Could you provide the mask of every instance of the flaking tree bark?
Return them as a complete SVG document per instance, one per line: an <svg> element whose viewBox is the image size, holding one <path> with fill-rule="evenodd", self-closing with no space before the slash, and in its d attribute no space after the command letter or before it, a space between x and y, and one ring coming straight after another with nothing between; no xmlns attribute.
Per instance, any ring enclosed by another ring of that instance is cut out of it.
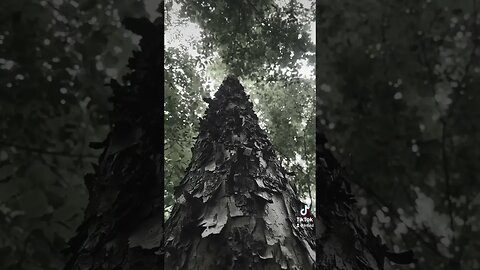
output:
<svg viewBox="0 0 480 270"><path fill-rule="evenodd" d="M85 212L85 216L76 236L70 240L68 253L72 255L65 268L75 270L126 269L163 269L163 256L159 255L163 242L163 103L162 80L163 68L163 20L157 20L155 24L144 19L128 19L124 21L125 26L135 33L142 36L140 43L140 51L135 51L127 66L133 71L123 77L125 84L121 85L115 81L110 82L114 93L112 100L114 109L111 115L112 129L104 142L91 144L92 148L105 149L100 157L98 164L94 164L94 173L86 175L85 181L89 194L89 202Z"/></svg>
<svg viewBox="0 0 480 270"><path fill-rule="evenodd" d="M239 81L234 76L228 76L223 82L214 99L205 99L210 103L205 115L201 121L199 134L192 150L192 159L185 177L175 191L176 202L165 227L165 263L166 269L202 270L207 269L236 269L240 270L253 269L314 269L315 257L315 236L313 228L297 227L296 222L303 204L298 200L298 196L276 156L275 152L265 133L258 125L258 119L253 110L253 106Z"/></svg>

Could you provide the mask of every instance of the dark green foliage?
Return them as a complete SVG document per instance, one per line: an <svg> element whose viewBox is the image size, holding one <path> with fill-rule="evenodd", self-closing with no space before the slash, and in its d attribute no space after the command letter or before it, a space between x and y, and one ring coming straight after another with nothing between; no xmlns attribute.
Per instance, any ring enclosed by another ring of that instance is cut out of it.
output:
<svg viewBox="0 0 480 270"><path fill-rule="evenodd" d="M313 51L313 45L306 30L313 14L306 12L309 7L305 7L297 1L291 1L286 7L278 7L275 1L253 1L249 0L243 1L232 1L179 1L183 4L182 11L184 16L197 22L204 30L204 49L208 52L217 51L223 62L227 64L229 72L238 75L255 77L259 80L266 78L269 72L274 72L273 78L277 79L283 75L275 68L278 66L289 67L295 75L298 67L296 61L305 57L307 52Z"/></svg>

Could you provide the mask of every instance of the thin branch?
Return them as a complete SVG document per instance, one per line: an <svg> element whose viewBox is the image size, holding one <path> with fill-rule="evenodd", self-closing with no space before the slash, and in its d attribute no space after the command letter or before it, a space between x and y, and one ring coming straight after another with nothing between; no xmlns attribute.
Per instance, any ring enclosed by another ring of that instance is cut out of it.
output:
<svg viewBox="0 0 480 270"><path fill-rule="evenodd" d="M461 81L464 82L466 78L474 58L476 49L477 50L479 37L476 35L478 34L477 23L478 12L476 2L476 0L472 0L473 8L473 17L472 30L473 46L471 51L469 60L466 65L464 75Z"/></svg>
<svg viewBox="0 0 480 270"><path fill-rule="evenodd" d="M432 91L434 103L435 103L435 107L441 116L443 116L443 111L442 113L441 107L438 100L435 97L436 94L435 83L436 82L432 66L431 65L426 54L425 42L421 41L423 42L420 42L420 52L421 62L423 59L423 63L419 62L424 65L427 69L428 82L429 82Z"/></svg>
<svg viewBox="0 0 480 270"><path fill-rule="evenodd" d="M72 15L70 15L66 16L63 11L49 0L45 1L49 7L56 11L62 16L66 18L72 17ZM61 21L60 22L64 23L65 26L70 29L74 28L70 22L70 20L65 21L67 22ZM73 18L77 20L81 20L80 19L78 15L73 15Z"/></svg>
<svg viewBox="0 0 480 270"><path fill-rule="evenodd" d="M441 107L439 101L435 97L436 93L435 84L435 75L433 71L432 66L427 57L424 42L421 42L420 46L421 50L421 55L423 58L423 64L426 66L428 79L434 99L435 106L441 116L440 120L442 127L441 143L442 145L442 168L444 173L445 185L445 195L447 202L448 211L450 220L450 226L453 233L455 229L454 226L453 208L453 204L450 192L451 182L448 158L446 146L447 135L446 130L447 120L448 114L442 112ZM455 237L453 237L453 242L455 242Z"/></svg>
<svg viewBox="0 0 480 270"><path fill-rule="evenodd" d="M450 218L450 226L453 233L455 230L454 224L453 209L453 204L450 192L451 186L451 182L449 166L449 162L447 153L446 138L447 140L446 127L446 120L442 119L441 123L442 123L442 162L445 181L446 190L445 191L445 196L447 199L449 216ZM453 241L455 241L455 237L453 237Z"/></svg>
<svg viewBox="0 0 480 270"><path fill-rule="evenodd" d="M469 211L468 212L468 207L473 200L473 197L467 195L467 198L465 202L464 210L463 215L462 217L464 222L460 230L460 232L458 242L459 244L458 259L460 262L464 254L464 252L467 247L469 242L472 240L471 237L468 237L466 232L467 228L467 223ZM462 244L462 240L464 241Z"/></svg>
<svg viewBox="0 0 480 270"><path fill-rule="evenodd" d="M308 189L308 191L311 203L312 205L313 199L311 188L311 182L312 182L310 178L310 173L311 171L309 167L307 167L307 171L305 175ZM305 133L303 137L304 154L306 157L307 147L306 138ZM310 206L311 208L311 205Z"/></svg>

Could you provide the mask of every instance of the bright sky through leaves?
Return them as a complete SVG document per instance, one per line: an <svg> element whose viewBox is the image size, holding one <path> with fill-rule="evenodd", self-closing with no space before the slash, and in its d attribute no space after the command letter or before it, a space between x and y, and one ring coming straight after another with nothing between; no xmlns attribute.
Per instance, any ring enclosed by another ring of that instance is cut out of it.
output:
<svg viewBox="0 0 480 270"><path fill-rule="evenodd" d="M193 58L200 57L197 48L201 42L201 36L202 30L199 25L185 18L180 18L179 13L181 6L179 3L174 1L171 9L169 12L171 26L165 28L165 44L166 48L177 48L186 51ZM211 96L215 93L223 78L217 78L207 70L203 70L200 66L197 65L197 71L202 74L206 75L204 87L207 89ZM302 59L298 61L300 65L299 73L302 78L310 79L314 79L314 66L306 59ZM312 43L315 44L315 21L311 21L308 32ZM305 7L311 7L312 3L307 0L300 1ZM215 53L203 61L208 63L210 62L217 56ZM286 1L279 0L276 4L280 7L285 5ZM150 0L149 2L155 2L154 0Z"/></svg>

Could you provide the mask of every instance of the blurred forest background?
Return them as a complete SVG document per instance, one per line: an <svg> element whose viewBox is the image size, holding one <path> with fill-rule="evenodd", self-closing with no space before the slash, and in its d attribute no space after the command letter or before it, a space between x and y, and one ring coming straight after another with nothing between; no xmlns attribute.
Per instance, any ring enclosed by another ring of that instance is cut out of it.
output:
<svg viewBox="0 0 480 270"><path fill-rule="evenodd" d="M124 74L127 61L140 38L124 29L120 21L127 16L137 17L150 15L151 20L160 1L108 0L104 1L84 0L46 0L42 1L20 0L1 0L0 5L0 270L40 269L62 269L66 258L62 251L80 223L88 198L83 180L84 173L93 171L90 164L96 161L101 152L90 149L87 144L92 141L103 141L109 128L109 117L111 89L103 85L113 78L119 78Z"/></svg>
<svg viewBox="0 0 480 270"><path fill-rule="evenodd" d="M457 1L373 1L342 1L319 1L317 8L317 73L318 93L317 114L329 140L329 146L347 168L355 185L358 205L375 233L379 234L395 250L413 248L419 263L409 266L415 269L480 269L480 237L479 233L480 187L480 146L480 75L479 56L480 4L477 0Z"/></svg>
<svg viewBox="0 0 480 270"><path fill-rule="evenodd" d="M413 248L419 261L415 264L397 269L480 269L479 214L479 165L480 85L478 4L475 0L457 1L353 1L345 0L320 2L287 0L199 1L165 1L165 190L166 216L173 202L172 189L181 179L188 164L198 122L206 107L201 97L213 95L228 72L237 74L250 95L259 118L287 169L295 173L293 179L305 202L314 202L315 80L313 64L317 61L317 116L330 142L329 147L352 176L359 209L372 229L394 250ZM110 88L103 85L113 78L120 79L125 72L126 62L139 38L123 28L119 21L126 16L154 18L157 1L108 0L44 1L2 0L0 8L0 269L61 269L65 259L62 250L82 219L87 197L82 175L92 171L90 163L95 162L100 153L89 148L89 141L103 141L109 128ZM313 27L316 20L316 41Z"/></svg>

